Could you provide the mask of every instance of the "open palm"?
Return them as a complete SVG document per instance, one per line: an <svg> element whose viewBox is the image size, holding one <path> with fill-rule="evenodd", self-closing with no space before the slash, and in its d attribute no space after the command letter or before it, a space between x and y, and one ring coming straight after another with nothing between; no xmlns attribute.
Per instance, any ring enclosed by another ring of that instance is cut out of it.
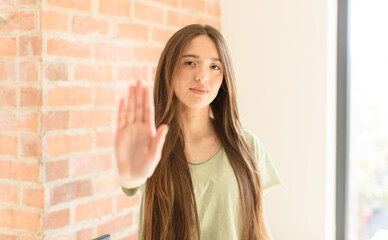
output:
<svg viewBox="0 0 388 240"><path fill-rule="evenodd" d="M136 86L130 86L128 92L128 101L125 108L123 99L120 100L118 115L118 120L115 141L115 148L116 158L121 186L128 188L137 187L146 181L153 173L160 160L163 146L168 129L168 125L160 125L156 131L155 125L153 95L152 90L148 87L143 87L141 81L138 81Z"/></svg>

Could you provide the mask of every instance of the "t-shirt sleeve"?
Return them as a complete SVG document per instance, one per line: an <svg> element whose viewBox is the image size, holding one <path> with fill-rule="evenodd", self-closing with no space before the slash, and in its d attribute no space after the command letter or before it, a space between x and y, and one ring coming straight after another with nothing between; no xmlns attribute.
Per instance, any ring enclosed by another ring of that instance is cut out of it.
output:
<svg viewBox="0 0 388 240"><path fill-rule="evenodd" d="M263 192L265 194L271 191L275 188L279 187L283 185L283 183L278 173L272 160L270 155L263 145L259 140L254 133L249 130L244 129L244 133L250 145L254 150L255 157L258 162L258 166L260 173L262 184Z"/></svg>
<svg viewBox="0 0 388 240"><path fill-rule="evenodd" d="M124 194L130 197L135 195L138 191L140 195L142 195L145 189L146 183L146 182L142 184L142 185L135 188L129 188L121 187L123 192L124 192Z"/></svg>
<svg viewBox="0 0 388 240"><path fill-rule="evenodd" d="M125 194L125 195L130 196L134 196L137 192L139 188L140 187L132 188L126 188L122 187L122 189Z"/></svg>

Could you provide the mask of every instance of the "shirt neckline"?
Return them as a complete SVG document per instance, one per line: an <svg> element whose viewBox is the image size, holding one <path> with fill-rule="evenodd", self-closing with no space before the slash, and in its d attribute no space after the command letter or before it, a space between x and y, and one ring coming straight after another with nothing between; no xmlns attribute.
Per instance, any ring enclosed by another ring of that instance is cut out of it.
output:
<svg viewBox="0 0 388 240"><path fill-rule="evenodd" d="M220 145L215 153L209 158L199 163L194 163L188 162L189 164L190 165L194 166L201 165L209 161L215 157L220 150L222 146L222 144L220 144Z"/></svg>

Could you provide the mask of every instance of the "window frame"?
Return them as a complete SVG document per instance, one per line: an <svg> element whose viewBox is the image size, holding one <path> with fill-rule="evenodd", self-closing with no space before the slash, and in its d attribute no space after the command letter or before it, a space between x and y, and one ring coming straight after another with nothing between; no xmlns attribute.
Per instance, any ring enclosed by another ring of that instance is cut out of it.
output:
<svg viewBox="0 0 388 240"><path fill-rule="evenodd" d="M349 0L338 0L338 13L337 46L337 100L336 123L337 127L336 136L336 201L336 240L343 240L348 238L347 234L348 224L347 220L348 210L347 204L348 200L348 187L349 165L349 105L350 101L349 86L349 39Z"/></svg>

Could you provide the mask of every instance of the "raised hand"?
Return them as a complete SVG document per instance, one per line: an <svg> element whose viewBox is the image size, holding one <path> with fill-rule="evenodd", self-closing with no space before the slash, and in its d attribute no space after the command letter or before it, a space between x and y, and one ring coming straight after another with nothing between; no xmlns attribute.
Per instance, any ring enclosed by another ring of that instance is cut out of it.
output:
<svg viewBox="0 0 388 240"><path fill-rule="evenodd" d="M128 92L128 100L126 108L123 99L120 99L118 114L118 120L115 141L115 150L120 182L121 186L128 188L132 188L137 187L144 183L153 173L161 158L162 149L165 141L165 137L168 131L168 126L164 124L160 126L156 130L155 126L153 93L150 87L142 86L141 81L137 81L136 86L130 86Z"/></svg>

